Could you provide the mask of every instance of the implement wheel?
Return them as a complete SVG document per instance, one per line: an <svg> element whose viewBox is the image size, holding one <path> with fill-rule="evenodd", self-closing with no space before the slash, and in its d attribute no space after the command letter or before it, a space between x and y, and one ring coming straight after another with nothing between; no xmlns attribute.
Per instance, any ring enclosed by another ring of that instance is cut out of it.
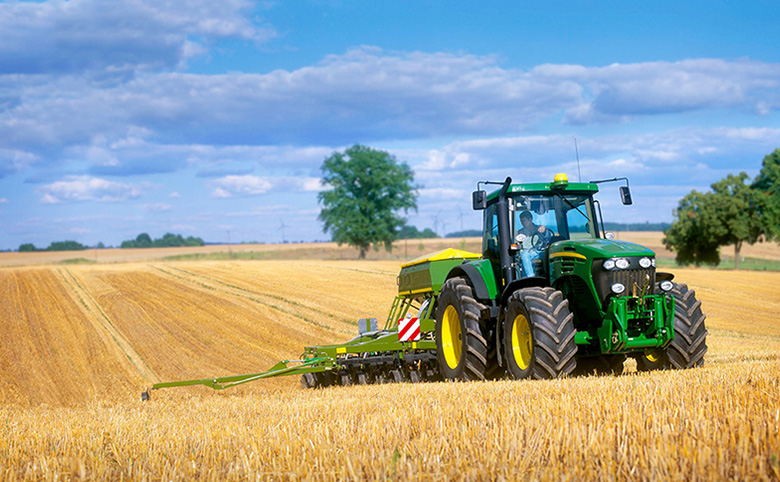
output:
<svg viewBox="0 0 780 482"><path fill-rule="evenodd" d="M570 312L568 302L560 291L550 288L531 287L515 291L509 299L504 314L502 327L503 331L502 338L507 369L511 376L516 379L532 378L537 379L550 379L570 375L575 370L577 347L575 341L575 330L573 324L573 316Z"/></svg>
<svg viewBox="0 0 780 482"><path fill-rule="evenodd" d="M489 346L487 333L481 320L481 312L485 307L474 298L473 289L461 276L446 281L437 300L436 322L435 331L436 335L437 357L441 372L445 379L464 380L483 380L495 361L488 358Z"/></svg>
<svg viewBox="0 0 780 482"><path fill-rule="evenodd" d="M304 373L301 377L301 384L303 388L316 388L318 385L316 377L313 373Z"/></svg>
<svg viewBox="0 0 780 482"><path fill-rule="evenodd" d="M671 292L675 299L674 328L675 337L665 351L663 350L648 351L637 357L637 370L642 371L671 368L678 369L685 369L700 366L704 363L704 356L707 350L706 340L707 332L704 321L706 317L701 310L701 301L696 299L695 291L688 289L687 284L675 284ZM660 288L656 288L656 292L660 292Z"/></svg>

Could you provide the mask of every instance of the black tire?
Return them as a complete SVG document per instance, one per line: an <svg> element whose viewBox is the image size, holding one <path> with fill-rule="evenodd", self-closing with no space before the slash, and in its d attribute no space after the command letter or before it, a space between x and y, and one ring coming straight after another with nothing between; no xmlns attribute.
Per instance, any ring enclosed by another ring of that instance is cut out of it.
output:
<svg viewBox="0 0 780 482"><path fill-rule="evenodd" d="M481 318L481 313L485 306L475 300L472 287L461 276L445 281L437 302L435 331L436 335L437 357L441 373L445 379L462 380L485 380L488 373L492 372L497 364L496 359L489 356L489 352L496 353L490 350L490 335Z"/></svg>
<svg viewBox="0 0 780 482"><path fill-rule="evenodd" d="M694 290L689 290L686 284L676 284L671 293L675 296L675 314L674 323L675 337L671 344L666 351L666 355L672 367L678 369L685 369L704 365L704 356L707 351L706 338L708 333L705 326L705 316L701 310L701 301L697 300Z"/></svg>
<svg viewBox="0 0 780 482"><path fill-rule="evenodd" d="M510 296L505 310L502 323L504 350L507 370L513 378L553 379L570 375L576 367L576 359L577 347L575 341L576 331L573 324L573 316L568 307L568 302L560 291L550 288L531 287L517 290Z"/></svg>
<svg viewBox="0 0 780 482"><path fill-rule="evenodd" d="M316 383L320 387L328 387L335 384L334 379L332 373L328 372L319 372L315 374Z"/></svg>
<svg viewBox="0 0 780 482"><path fill-rule="evenodd" d="M708 333L705 324L705 316L701 310L701 301L696 299L695 291L688 289L687 285L675 283L671 293L675 297L674 331L675 336L672 342L665 351L649 351L642 355L637 357L637 371L643 371L672 368L677 369L685 369L701 366L704 362L704 356L707 351L706 338ZM657 286L656 292L661 292Z"/></svg>
<svg viewBox="0 0 780 482"><path fill-rule="evenodd" d="M577 366L573 374L581 376L591 375L595 373L597 375L618 375L623 372L626 355L620 354L616 355L605 355L590 357L585 357L577 359Z"/></svg>
<svg viewBox="0 0 780 482"><path fill-rule="evenodd" d="M303 388L307 388L309 389L318 387L318 384L315 375L312 373L304 373L301 377L301 384Z"/></svg>

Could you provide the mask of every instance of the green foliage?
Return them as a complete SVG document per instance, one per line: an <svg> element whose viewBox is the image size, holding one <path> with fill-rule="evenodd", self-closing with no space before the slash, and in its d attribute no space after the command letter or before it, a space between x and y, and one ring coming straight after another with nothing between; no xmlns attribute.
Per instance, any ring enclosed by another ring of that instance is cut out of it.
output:
<svg viewBox="0 0 780 482"><path fill-rule="evenodd" d="M62 241L52 242L46 249L38 249L31 243L27 243L20 245L19 252L53 251L77 251L89 249L87 248L89 247L75 241L69 241Z"/></svg>
<svg viewBox="0 0 780 482"><path fill-rule="evenodd" d="M52 242L48 248L46 248L46 251L74 251L85 250L89 247L75 241L69 240L67 241Z"/></svg>
<svg viewBox="0 0 780 482"><path fill-rule="evenodd" d="M417 227L409 225L405 225L398 231L398 238L403 239L417 239L440 238L431 228L426 228L421 232Z"/></svg>
<svg viewBox="0 0 780 482"><path fill-rule="evenodd" d="M762 216L762 221L764 225L767 238L780 241L780 148L764 157L761 170L755 179L751 187L759 193L761 203L763 207Z"/></svg>
<svg viewBox="0 0 780 482"><path fill-rule="evenodd" d="M470 230L466 230L449 233L445 235L445 238L452 238L473 237L482 237L482 231L478 229L472 229Z"/></svg>
<svg viewBox="0 0 780 482"><path fill-rule="evenodd" d="M395 157L386 152L355 144L343 153L335 152L323 162L321 168L323 172L323 183L330 188L319 193L318 200L323 206L319 218L324 224L324 231L332 233L332 239L340 245L345 243L360 250L360 258L364 258L369 247L373 244L376 250L381 244L389 251L405 221L399 214L401 210L405 212L416 207L416 187L413 183L413 171L404 163L399 163Z"/></svg>
<svg viewBox="0 0 780 482"><path fill-rule="evenodd" d="M201 238L192 236L185 238L178 234L167 233L161 238L153 239L146 233L142 233L137 236L135 240L129 240L121 242L121 248L148 248L171 247L194 246L203 246L205 243Z"/></svg>
<svg viewBox="0 0 780 482"><path fill-rule="evenodd" d="M676 251L676 262L683 266L694 264L698 266L702 264L717 265L720 261L718 249L720 245L711 232L710 226L713 215L711 205L708 201L709 194L700 193L694 190L681 200L674 214L676 219L665 233L663 242L668 249Z"/></svg>
<svg viewBox="0 0 780 482"><path fill-rule="evenodd" d="M712 185L712 192L704 193L692 192L683 198L675 211L675 220L665 234L664 243L667 248L677 251L676 260L681 265L693 264L697 265L704 264L717 265L720 261L719 246L734 245L735 268L739 270L740 252L745 242L753 244L770 232L766 214L769 195L747 184L748 175L743 172L738 175L730 175Z"/></svg>

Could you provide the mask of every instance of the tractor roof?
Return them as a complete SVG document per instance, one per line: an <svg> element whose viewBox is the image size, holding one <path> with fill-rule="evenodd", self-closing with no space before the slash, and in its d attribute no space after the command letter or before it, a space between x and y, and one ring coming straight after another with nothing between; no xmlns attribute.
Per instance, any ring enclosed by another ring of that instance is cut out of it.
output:
<svg viewBox="0 0 780 482"><path fill-rule="evenodd" d="M566 174L557 174L553 182L547 183L523 183L511 184L506 193L511 196L516 193L533 194L550 194L554 192L570 193L574 192L583 193L583 192L594 193L598 192L598 185L595 183L585 183L581 182L575 183L569 183ZM500 189L493 192L488 195L488 200L492 200L498 196Z"/></svg>

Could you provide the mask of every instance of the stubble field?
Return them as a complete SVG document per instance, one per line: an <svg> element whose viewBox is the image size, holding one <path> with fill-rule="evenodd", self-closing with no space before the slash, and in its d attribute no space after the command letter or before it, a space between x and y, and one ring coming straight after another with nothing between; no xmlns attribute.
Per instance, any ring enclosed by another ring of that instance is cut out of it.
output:
<svg viewBox="0 0 780 482"><path fill-rule="evenodd" d="M349 340L357 331L357 318L374 315L383 323L395 292L398 261L297 261L242 261L154 262L108 265L0 268L0 403L0 478L7 480L85 480L108 479L161 480L335 479L516 480L780 480L780 273L676 269L677 278L695 288L707 317L709 349L703 369L637 374L630 365L622 376L586 377L540 382L438 383L301 389L297 377L266 380L220 392L201 387L155 391L151 402L140 402L140 392L157 381L263 371L279 360L297 358L305 345Z"/></svg>

